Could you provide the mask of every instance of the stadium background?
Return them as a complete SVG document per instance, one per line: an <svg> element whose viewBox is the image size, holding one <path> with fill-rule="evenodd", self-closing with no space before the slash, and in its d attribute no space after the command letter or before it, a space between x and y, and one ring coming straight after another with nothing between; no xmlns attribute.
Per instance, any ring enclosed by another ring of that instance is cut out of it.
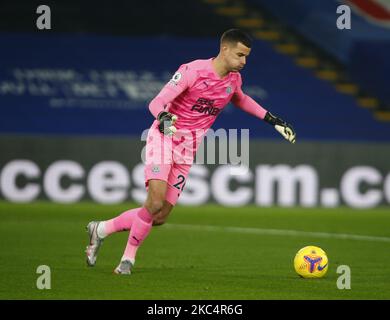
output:
<svg viewBox="0 0 390 320"><path fill-rule="evenodd" d="M297 144L289 145L270 127L231 105L219 116L213 128L250 129L250 170L244 176L232 176L226 165L195 165L179 203L191 207L187 211L210 210L204 221L212 221L213 210L226 210L234 219L248 208L261 215L262 211L278 217L283 212L291 212L291 219L307 218L307 231L346 231L360 219L362 225L352 232L384 237L379 246L384 251L388 245L388 206L390 202L390 36L390 2L385 0L316 1L300 0L282 1L251 0L155 1L45 1L51 9L51 30L37 30L36 25L38 3L3 1L1 5L0 37L0 195L4 229L14 211L17 222L30 221L29 212L66 212L86 203L92 207L82 207L91 215L103 209L108 218L116 213L107 208L125 208L131 203L141 203L145 198L141 152L144 144L140 134L150 126L153 119L147 107L149 102L181 64L195 59L215 56L218 51L218 39L222 32L233 27L244 29L253 36L254 45L246 67L243 72L244 90L266 108L291 123L297 132ZM337 6L347 3L352 9L352 30L339 30L336 26ZM338 209L349 213L344 225L338 224ZM313 216L334 222L322 226ZM379 297L390 297L386 288ZM217 209L206 209L214 204L222 205ZM179 206L178 212L185 214L186 208ZM26 293L14 297L32 297ZM320 208L334 208L324 212ZM293 222L283 227L293 227Z"/></svg>

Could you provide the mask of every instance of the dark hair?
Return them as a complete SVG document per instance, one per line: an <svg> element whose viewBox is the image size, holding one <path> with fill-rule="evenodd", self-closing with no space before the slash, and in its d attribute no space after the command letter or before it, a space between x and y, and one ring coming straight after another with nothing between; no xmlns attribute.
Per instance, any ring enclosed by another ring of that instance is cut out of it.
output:
<svg viewBox="0 0 390 320"><path fill-rule="evenodd" d="M246 47L251 48L252 44L252 40L249 35L245 32L240 30L241 29L229 29L222 34L221 39L220 38L221 43L228 42L232 43L236 43L240 42L246 46Z"/></svg>

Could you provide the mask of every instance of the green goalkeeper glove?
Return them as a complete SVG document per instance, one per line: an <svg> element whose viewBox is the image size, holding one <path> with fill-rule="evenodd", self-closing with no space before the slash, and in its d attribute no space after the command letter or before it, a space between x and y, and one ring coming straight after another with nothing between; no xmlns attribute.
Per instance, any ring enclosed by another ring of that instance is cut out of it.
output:
<svg viewBox="0 0 390 320"><path fill-rule="evenodd" d="M178 118L177 116L165 111L163 111L158 114L157 120L159 121L159 131L165 135L171 136L175 133L177 129L174 125Z"/></svg>
<svg viewBox="0 0 390 320"><path fill-rule="evenodd" d="M292 126L283 120L278 117L273 115L269 112L267 112L265 116L264 121L268 122L270 124L287 140L291 143L294 144L296 140L296 134Z"/></svg>

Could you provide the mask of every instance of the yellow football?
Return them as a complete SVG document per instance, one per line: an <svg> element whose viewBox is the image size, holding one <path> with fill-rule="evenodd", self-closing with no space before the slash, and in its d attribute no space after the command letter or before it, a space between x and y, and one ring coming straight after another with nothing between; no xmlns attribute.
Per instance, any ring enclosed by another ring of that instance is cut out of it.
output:
<svg viewBox="0 0 390 320"><path fill-rule="evenodd" d="M320 278L324 276L327 272L328 268L328 258L324 250L318 247L314 246L306 246L298 251L295 256L294 261L294 269L301 277L306 278Z"/></svg>

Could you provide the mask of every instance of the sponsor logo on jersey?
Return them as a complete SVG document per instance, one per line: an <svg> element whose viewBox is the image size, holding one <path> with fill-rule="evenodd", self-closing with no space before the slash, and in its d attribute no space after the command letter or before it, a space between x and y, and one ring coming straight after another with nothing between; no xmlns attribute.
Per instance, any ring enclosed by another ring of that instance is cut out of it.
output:
<svg viewBox="0 0 390 320"><path fill-rule="evenodd" d="M206 115L216 116L219 114L220 110L219 108L214 107L214 101L216 100L212 100L204 98L199 98L196 104L192 106L191 111L195 111L199 113L202 113Z"/></svg>

